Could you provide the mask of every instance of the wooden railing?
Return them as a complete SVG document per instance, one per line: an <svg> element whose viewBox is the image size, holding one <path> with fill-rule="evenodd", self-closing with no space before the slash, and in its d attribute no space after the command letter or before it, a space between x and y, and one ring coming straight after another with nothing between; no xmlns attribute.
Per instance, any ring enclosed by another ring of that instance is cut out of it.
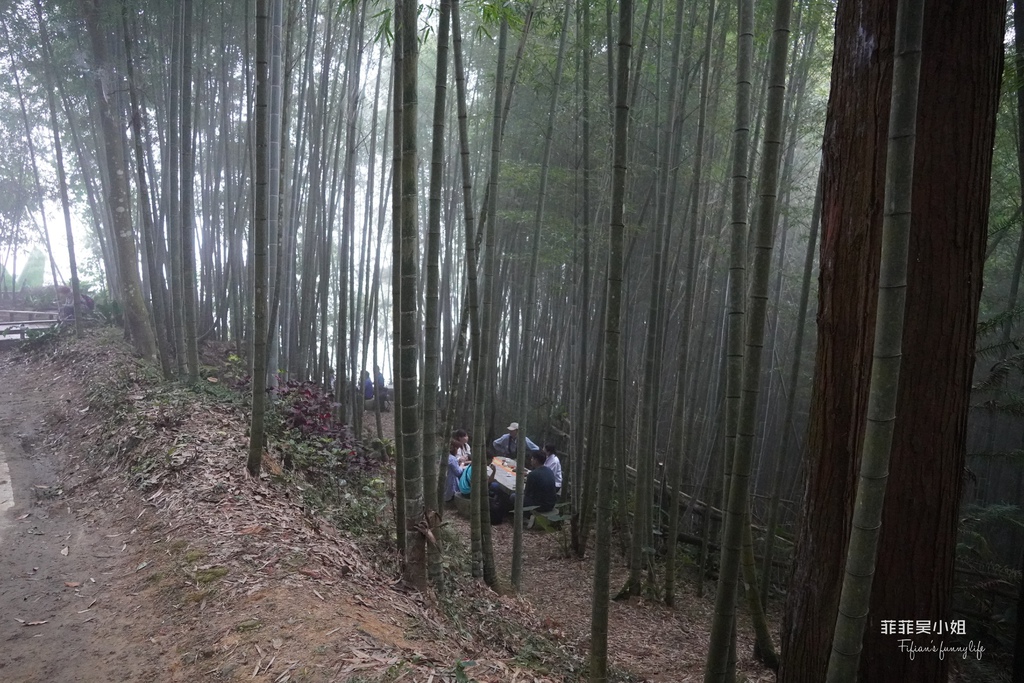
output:
<svg viewBox="0 0 1024 683"><path fill-rule="evenodd" d="M55 322L59 313L55 310L39 311L29 310L0 310L0 323L14 323L40 321L48 321Z"/></svg>
<svg viewBox="0 0 1024 683"><path fill-rule="evenodd" d="M28 332L46 330L58 322L57 311L38 311L0 310L0 341L9 342L26 339Z"/></svg>

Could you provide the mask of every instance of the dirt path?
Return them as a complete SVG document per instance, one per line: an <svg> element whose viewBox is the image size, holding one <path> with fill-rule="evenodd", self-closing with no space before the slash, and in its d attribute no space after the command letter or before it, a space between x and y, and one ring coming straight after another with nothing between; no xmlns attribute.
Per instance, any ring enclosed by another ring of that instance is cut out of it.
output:
<svg viewBox="0 0 1024 683"><path fill-rule="evenodd" d="M45 439L47 420L57 420L70 408L60 392L61 378L52 371L44 375L28 375L12 352L0 352L0 644L0 680L23 682L56 682L162 680L165 669L160 649L149 640L162 622L151 606L133 596L135 557L142 550L132 543L132 523L119 501L100 501L95 494L65 492L60 475L63 454L48 448Z"/></svg>

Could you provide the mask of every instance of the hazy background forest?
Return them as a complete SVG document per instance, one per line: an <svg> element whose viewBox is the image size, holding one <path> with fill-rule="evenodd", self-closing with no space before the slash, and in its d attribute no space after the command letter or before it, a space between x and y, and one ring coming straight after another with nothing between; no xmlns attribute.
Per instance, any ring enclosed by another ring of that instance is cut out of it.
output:
<svg viewBox="0 0 1024 683"><path fill-rule="evenodd" d="M124 323L138 352L159 361L166 379L199 379L203 344L226 342L254 370L254 434L261 434L263 384L312 381L334 392L337 417L368 444L381 435L380 414L363 410L361 375L379 366L395 394L399 542L427 579L438 561L416 530L423 505L436 510L438 460L453 428L468 428L479 454L515 419L532 440L559 446L574 553L609 544L607 522L632 575L623 592L674 601L677 564L717 574L726 510L723 476L738 436L726 410L730 371L738 186L750 245L738 261L754 271L757 226L769 229L763 283L748 312L763 311L763 355L752 371L753 398L738 440L749 449L749 494L742 567L747 609L800 610L787 587L799 555L801 513L808 493L808 432L816 429L812 397L828 383L814 359L830 308L819 303L820 259L844 252L828 231L841 171L821 172L837 30L837 3L823 0L784 2L659 1L390 4L360 0L269 0L213 3L200 0L6 0L0 4L0 309L49 308L75 299L53 288L62 284L95 298L99 316ZM962 190L974 194L983 245L981 301L965 306L971 351L957 362L973 388L945 427L926 428L949 448L934 457L955 484L935 492L952 545L945 554L918 538L948 573L922 576L880 572L893 585L937 585L946 597L872 610L864 645L895 680L922 680L880 627L881 619L968 620L967 636L992 642L993 680L1024 662L1017 608L1024 548L1024 411L1019 288L1024 255L1022 109L1013 4L988 0L961 21L985 36L950 49L951 59L988 59L989 87L964 75L960 97L993 102L994 144L990 176ZM474 519L475 574L495 582L486 515ZM743 53L751 60L746 137L737 136L737 68ZM931 517L930 507L893 477L904 514ZM821 515L845 550L850 513ZM952 400L939 388L911 397L923 410ZM609 316L615 313L618 370L608 372ZM883 145L891 75L869 97L884 100L879 123ZM823 589L832 604L820 642L830 643L838 593ZM866 332L868 365L840 364L838 372L867 377L872 334ZM783 654L811 645L783 626ZM783 669L781 680L821 680L815 663L802 675ZM877 59L892 71L892 27ZM972 169L993 151L981 132ZM860 291L860 281L836 279L835 290ZM631 50L618 45L630 13ZM894 25L895 9L868 2ZM920 453L909 467L931 467Z"/></svg>

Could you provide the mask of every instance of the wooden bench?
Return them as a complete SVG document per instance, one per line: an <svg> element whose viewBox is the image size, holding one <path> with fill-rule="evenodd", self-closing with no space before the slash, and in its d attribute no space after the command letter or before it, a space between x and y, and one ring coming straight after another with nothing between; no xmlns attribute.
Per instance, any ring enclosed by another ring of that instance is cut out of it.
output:
<svg viewBox="0 0 1024 683"><path fill-rule="evenodd" d="M461 516L467 519L469 519L471 515L471 502L470 498L462 496L460 493L456 493L453 499L454 507L455 511Z"/></svg>
<svg viewBox="0 0 1024 683"><path fill-rule="evenodd" d="M563 522L566 518L562 513L561 506L567 504L559 504L555 509L547 512L539 512L535 510L531 512L531 519L527 524L527 528L532 529L538 529L544 531L560 529ZM543 518L546 522L538 522L536 518Z"/></svg>

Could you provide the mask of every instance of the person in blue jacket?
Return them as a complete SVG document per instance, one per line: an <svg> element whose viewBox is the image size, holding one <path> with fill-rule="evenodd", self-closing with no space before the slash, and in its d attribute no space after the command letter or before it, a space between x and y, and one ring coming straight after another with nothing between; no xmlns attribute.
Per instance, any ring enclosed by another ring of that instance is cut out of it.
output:
<svg viewBox="0 0 1024 683"><path fill-rule="evenodd" d="M498 456L515 460L517 456L519 425L517 422L512 422L507 428L507 433L496 439L492 443L493 448ZM534 452L539 452L540 448L533 442L528 437L524 437L527 451L527 456Z"/></svg>

